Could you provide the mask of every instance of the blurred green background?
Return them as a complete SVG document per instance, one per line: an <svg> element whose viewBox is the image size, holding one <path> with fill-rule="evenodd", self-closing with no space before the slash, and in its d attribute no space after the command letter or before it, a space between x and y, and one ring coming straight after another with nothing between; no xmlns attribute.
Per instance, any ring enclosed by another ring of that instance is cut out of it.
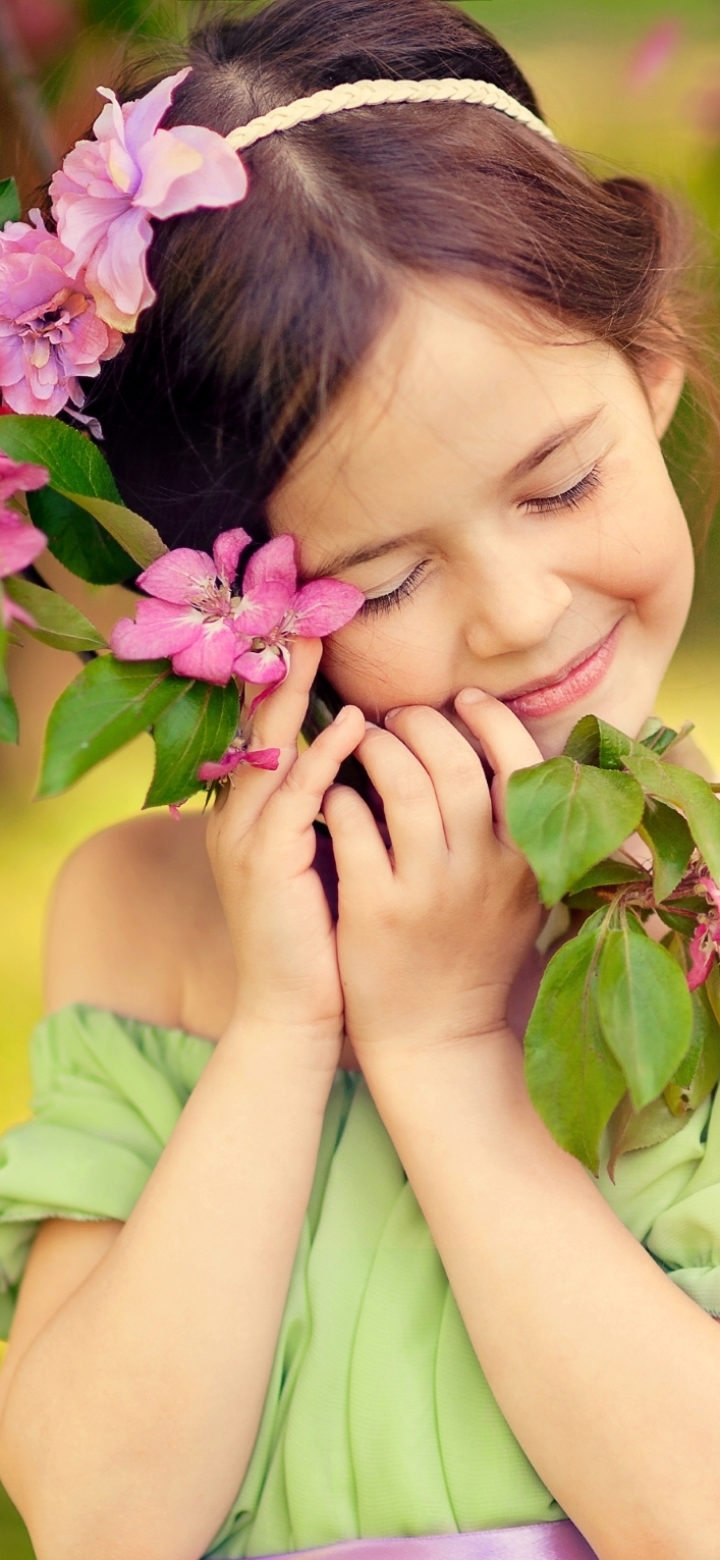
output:
<svg viewBox="0 0 720 1560"><path fill-rule="evenodd" d="M621 170L658 181L695 209L712 275L720 241L720 14L716 0L678 0L666 7L655 0L469 0L464 8L498 35L524 67L556 132L587 155L599 173ZM87 835L139 810L151 771L151 743L146 737L114 757L64 797L35 805L31 800L47 711L74 671L69 658L28 641L14 652L11 677L21 710L23 736L19 750L0 749L0 1129L28 1113L27 1037L41 1010L41 943L46 901L60 862ZM0 0L0 178L15 172L27 200L97 113L96 84L111 84L128 50L148 53L154 40L181 35L194 9L188 0ZM695 720L700 742L720 772L720 525L715 525L699 553L698 590L688 629L660 696L659 713L672 723ZM124 609L123 592L85 590L53 566L53 579L106 632ZM16 1513L0 1489L0 1560L31 1560L32 1549ZM676 442L673 460L683 482L693 484L685 436Z"/></svg>

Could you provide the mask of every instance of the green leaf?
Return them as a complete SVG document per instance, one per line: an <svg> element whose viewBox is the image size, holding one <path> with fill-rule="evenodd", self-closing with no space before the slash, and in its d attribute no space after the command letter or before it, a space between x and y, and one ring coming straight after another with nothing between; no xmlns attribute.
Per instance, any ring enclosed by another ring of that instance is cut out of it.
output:
<svg viewBox="0 0 720 1560"><path fill-rule="evenodd" d="M625 1075L634 1108L639 1111L663 1092L689 1048L692 1034L692 1006L684 974L668 952L643 932L632 915L622 927L607 934L600 954L598 984L598 1006L604 1037Z"/></svg>
<svg viewBox="0 0 720 1560"><path fill-rule="evenodd" d="M173 676L168 661L120 662L108 654L90 663L64 692L52 710L48 724L38 796L45 797L57 795L103 759L152 726L164 710L188 688L188 680Z"/></svg>
<svg viewBox="0 0 720 1560"><path fill-rule="evenodd" d="M0 688L0 743L17 744L19 737L19 722L17 708L8 688Z"/></svg>
<svg viewBox="0 0 720 1560"><path fill-rule="evenodd" d="M15 222L21 220L22 210L17 184L13 177L0 181L0 231L4 228L5 224L10 221Z"/></svg>
<svg viewBox="0 0 720 1560"><path fill-rule="evenodd" d="M49 470L51 485L61 491L102 498L118 504L122 502L107 462L88 436L51 417L41 416L5 416L0 421L0 449L15 460L33 462Z"/></svg>
<svg viewBox="0 0 720 1560"><path fill-rule="evenodd" d="M573 729L564 749L564 754L577 762L608 770L617 770L623 768L626 755L637 745L623 733L597 717L590 715L581 719Z"/></svg>
<svg viewBox="0 0 720 1560"><path fill-rule="evenodd" d="M597 919L593 928L562 947L550 962L545 973L525 1036L525 1073L532 1102L558 1143L582 1162L594 1174L598 1174L600 1141L606 1124L626 1089L623 1074L604 1041L597 1012L597 979L598 953L603 933Z"/></svg>
<svg viewBox="0 0 720 1560"><path fill-rule="evenodd" d="M642 818L644 800L641 789L631 776L599 771L562 756L512 775L509 783L507 805L508 826L513 839L526 856L537 877L543 902L549 906L561 899L571 886L602 859L620 847Z"/></svg>
<svg viewBox="0 0 720 1560"><path fill-rule="evenodd" d="M681 733L665 725L662 721L655 717L651 717L644 725L638 739L640 745L647 748L660 757L680 739ZM694 728L691 722L682 728L682 736L687 736Z"/></svg>
<svg viewBox="0 0 720 1560"><path fill-rule="evenodd" d="M569 892L574 895L598 886L609 887L631 883L643 883L647 881L647 875L643 870L611 858L603 860L593 867L572 885Z"/></svg>
<svg viewBox="0 0 720 1560"><path fill-rule="evenodd" d="M720 882L720 804L709 784L697 774L683 768L662 763L651 756L643 757L632 755L626 759L626 767L648 794L684 811L692 836L714 879Z"/></svg>
<svg viewBox="0 0 720 1560"><path fill-rule="evenodd" d="M696 1109L714 1088L720 1078L720 1028L706 989L702 987L692 993L693 1023L692 1040L688 1054L675 1076L664 1092L665 1099L673 1114L683 1115Z"/></svg>
<svg viewBox="0 0 720 1560"><path fill-rule="evenodd" d="M10 577L5 583L7 594L33 617L37 626L27 630L37 639L55 648L74 652L89 651L98 651L106 648L106 641L90 621L75 607L54 591L36 586L19 577Z"/></svg>
<svg viewBox="0 0 720 1560"><path fill-rule="evenodd" d="M114 539L134 561L144 569L166 553L168 549L155 528L124 505L101 498L88 496L78 493L64 493L64 497L90 514Z"/></svg>
<svg viewBox="0 0 720 1560"><path fill-rule="evenodd" d="M652 852L654 892L657 901L662 902L679 884L687 868L694 849L694 841L686 820L678 811L657 800L650 800L647 805L638 832Z"/></svg>
<svg viewBox="0 0 720 1560"><path fill-rule="evenodd" d="M216 687L203 682L194 682L155 722L153 734L156 746L156 765L152 783L144 805L150 807L182 802L204 788L197 776L197 770L203 762L216 762L223 756L236 733L239 710L239 697L236 685L231 683L226 687Z"/></svg>
<svg viewBox="0 0 720 1560"><path fill-rule="evenodd" d="M137 564L88 513L49 487L27 494L29 511L34 522L47 536L49 549L56 558L75 575L92 584L103 585L122 583L135 578L138 572Z"/></svg>

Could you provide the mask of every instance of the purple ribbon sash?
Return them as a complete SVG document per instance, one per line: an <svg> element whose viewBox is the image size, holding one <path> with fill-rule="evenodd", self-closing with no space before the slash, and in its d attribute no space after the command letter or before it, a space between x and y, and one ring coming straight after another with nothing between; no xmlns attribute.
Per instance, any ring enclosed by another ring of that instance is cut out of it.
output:
<svg viewBox="0 0 720 1560"><path fill-rule="evenodd" d="M358 1540L283 1556L267 1557L267 1560L596 1560L594 1553L571 1522L565 1520L536 1525L472 1533L417 1537Z"/></svg>

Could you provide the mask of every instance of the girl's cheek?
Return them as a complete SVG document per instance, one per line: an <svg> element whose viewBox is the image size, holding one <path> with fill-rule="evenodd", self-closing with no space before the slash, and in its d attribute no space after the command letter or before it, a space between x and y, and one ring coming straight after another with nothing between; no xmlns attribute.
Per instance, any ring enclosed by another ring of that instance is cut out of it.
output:
<svg viewBox="0 0 720 1560"><path fill-rule="evenodd" d="M346 630L338 642L327 641L321 667L323 673L345 702L357 704L368 718L378 719L394 706L409 703L439 704L445 700L447 691L447 668L443 678L444 658L430 636L404 635L389 620L386 628L381 619L377 624L362 623L357 630Z"/></svg>

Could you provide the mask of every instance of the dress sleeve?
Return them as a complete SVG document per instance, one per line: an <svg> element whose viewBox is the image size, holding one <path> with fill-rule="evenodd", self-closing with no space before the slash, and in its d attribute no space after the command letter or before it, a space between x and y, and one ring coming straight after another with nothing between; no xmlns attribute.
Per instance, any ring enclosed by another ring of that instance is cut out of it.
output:
<svg viewBox="0 0 720 1560"><path fill-rule="evenodd" d="M47 1218L124 1221L133 1209L213 1049L211 1043L176 1030L162 1029L94 1008L77 1005L54 1015L39 1024L31 1040L32 1118L0 1136L0 1338L7 1337L21 1279L38 1223Z"/></svg>
<svg viewBox="0 0 720 1560"><path fill-rule="evenodd" d="M600 1190L627 1228L637 1237L674 1283L709 1313L720 1318L720 1089L691 1114L680 1131L655 1146L629 1152L618 1160L615 1183L611 1183L605 1170L601 1171Z"/></svg>

